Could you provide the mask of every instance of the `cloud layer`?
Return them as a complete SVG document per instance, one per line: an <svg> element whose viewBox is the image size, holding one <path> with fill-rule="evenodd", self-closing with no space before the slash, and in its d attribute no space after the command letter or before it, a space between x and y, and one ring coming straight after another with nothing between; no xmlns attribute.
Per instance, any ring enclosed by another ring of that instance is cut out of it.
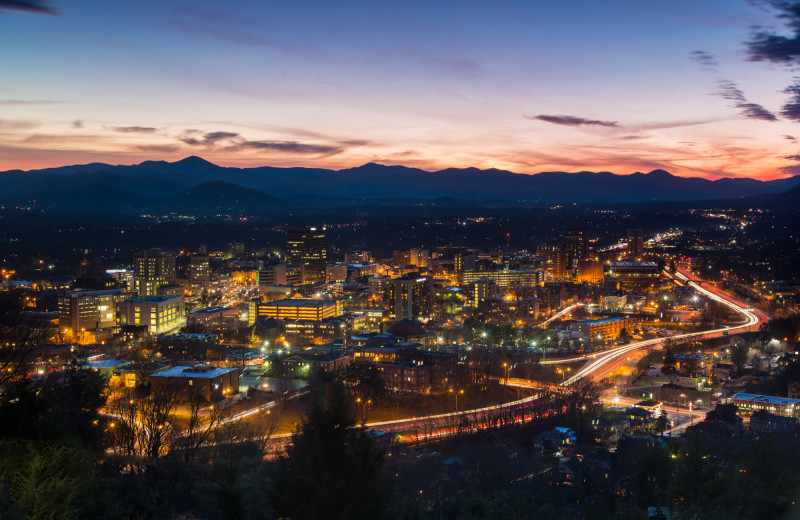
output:
<svg viewBox="0 0 800 520"><path fill-rule="evenodd" d="M617 121L606 121L590 119L580 117L563 115L540 115L532 116L524 115L525 118L533 120L538 120L554 124L568 126L592 126L615 127L619 126Z"/></svg>
<svg viewBox="0 0 800 520"><path fill-rule="evenodd" d="M0 11L5 10L13 10L33 13L54 15L59 13L47 1L33 0L0 0Z"/></svg>

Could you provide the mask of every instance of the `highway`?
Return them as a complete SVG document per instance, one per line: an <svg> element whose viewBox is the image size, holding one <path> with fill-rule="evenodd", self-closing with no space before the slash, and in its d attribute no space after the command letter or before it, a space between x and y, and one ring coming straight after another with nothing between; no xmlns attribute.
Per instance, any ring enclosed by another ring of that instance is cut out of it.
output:
<svg viewBox="0 0 800 520"><path fill-rule="evenodd" d="M750 331L764 322L769 320L769 316L760 311L752 310L742 301L728 294L713 287L709 288L703 286L704 282L693 275L681 269L677 269L674 275L666 272L667 276L673 277L681 283L690 286L705 297L723 304L743 316L743 322L739 325L692 333L675 335L668 338L656 338L635 342L600 353L559 360L550 360L542 363L551 364L568 363L585 360L590 361L562 384L569 386L587 378L594 379L601 379L632 359L637 358L639 353L658 348L669 339L680 341L696 339L703 339Z"/></svg>
<svg viewBox="0 0 800 520"><path fill-rule="evenodd" d="M539 323L536 327L545 327L552 322L565 316L566 315L571 314L572 311L581 306L585 304L582 303L577 303L570 306L557 313L543 322Z"/></svg>

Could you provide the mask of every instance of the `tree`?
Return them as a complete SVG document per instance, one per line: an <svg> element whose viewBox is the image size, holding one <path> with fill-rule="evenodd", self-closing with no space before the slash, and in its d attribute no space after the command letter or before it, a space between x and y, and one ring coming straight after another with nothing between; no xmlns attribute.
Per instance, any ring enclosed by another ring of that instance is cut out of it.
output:
<svg viewBox="0 0 800 520"><path fill-rule="evenodd" d="M278 516L301 520L366 518L382 518L385 514L389 486L381 472L382 456L375 448L373 439L365 429L356 427L355 415L346 397L343 385L333 381L322 391L316 393L307 416L292 436L292 442L278 462L272 476L271 501Z"/></svg>
<svg viewBox="0 0 800 520"><path fill-rule="evenodd" d="M667 347L665 351L664 358L662 363L662 367L661 371L665 374L671 375L676 373L678 364L677 359L674 354L671 348Z"/></svg>
<svg viewBox="0 0 800 520"><path fill-rule="evenodd" d="M24 377L31 371L34 360L33 349L46 338L46 330L22 326L20 314L24 308L21 296L18 292L0 292L0 388L7 382L18 380Z"/></svg>
<svg viewBox="0 0 800 520"><path fill-rule="evenodd" d="M655 428L658 433L663 434L669 426L669 422L666 410L661 410L660 415L656 418Z"/></svg>
<svg viewBox="0 0 800 520"><path fill-rule="evenodd" d="M746 345L736 343L731 349L731 361L735 368L737 376L740 376L743 372L748 359L748 355L749 349Z"/></svg>

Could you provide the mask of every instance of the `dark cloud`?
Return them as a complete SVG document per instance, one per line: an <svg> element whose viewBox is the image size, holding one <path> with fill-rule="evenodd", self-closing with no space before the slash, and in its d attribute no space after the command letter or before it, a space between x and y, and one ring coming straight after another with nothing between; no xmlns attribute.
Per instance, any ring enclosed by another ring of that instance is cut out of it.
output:
<svg viewBox="0 0 800 520"><path fill-rule="evenodd" d="M80 120L74 120L71 125L74 128L79 129L84 127L83 122Z"/></svg>
<svg viewBox="0 0 800 520"><path fill-rule="evenodd" d="M190 130L186 132L186 136L178 139L185 143L194 146L205 146L210 147L214 146L219 142L225 140L233 140L239 138L239 134L237 133L221 131L212 132L204 134L201 138L192 137L197 131Z"/></svg>
<svg viewBox="0 0 800 520"><path fill-rule="evenodd" d="M781 108L781 115L786 118L800 123L800 81L796 81L796 83L785 89L785 93L789 94L790 100Z"/></svg>
<svg viewBox="0 0 800 520"><path fill-rule="evenodd" d="M734 106L739 109L746 118L768 121L775 121L779 118L759 104L749 102L742 91L738 87L735 83L729 80L718 80L719 89L717 95L727 100L732 101Z"/></svg>
<svg viewBox="0 0 800 520"><path fill-rule="evenodd" d="M800 161L800 155L794 154L796 155L789 155L782 157L785 159L789 160Z"/></svg>
<svg viewBox="0 0 800 520"><path fill-rule="evenodd" d="M216 147L225 151L230 152L245 150L252 150L271 151L289 154L326 155L333 155L343 152L346 148L331 145L302 143L295 141L278 141L270 140L254 141L248 140L238 133L222 131L206 133L200 137L196 137L196 131L190 131L184 133L178 140L192 146L203 146L209 148ZM364 146L370 142L359 140L342 141L341 145L358 146Z"/></svg>
<svg viewBox="0 0 800 520"><path fill-rule="evenodd" d="M231 149L250 149L272 151L294 154L318 154L331 155L340 153L344 151L342 148L328 145L308 144L300 143L293 141L243 141L243 142L230 148Z"/></svg>
<svg viewBox="0 0 800 520"><path fill-rule="evenodd" d="M787 140L789 140L793 142L797 142L797 140L794 136L790 135L784 135L783 138Z"/></svg>
<svg viewBox="0 0 800 520"><path fill-rule="evenodd" d="M147 133L147 134L156 132L157 128L152 127L130 126L128 127L105 127L111 130L122 133Z"/></svg>
<svg viewBox="0 0 800 520"><path fill-rule="evenodd" d="M23 11L32 13L56 15L59 14L50 4L49 2L40 0L0 0L0 11L5 10L12 10Z"/></svg>
<svg viewBox="0 0 800 520"><path fill-rule="evenodd" d="M713 54L703 51L694 51L690 53L690 59L700 64L703 69L709 71L715 71L718 66L718 62L716 58Z"/></svg>
<svg viewBox="0 0 800 520"><path fill-rule="evenodd" d="M579 117L560 115L540 115L532 116L524 115L525 118L532 120L538 120L554 124L569 126L594 126L615 127L619 126L617 121L606 121L587 119Z"/></svg>
<svg viewBox="0 0 800 520"><path fill-rule="evenodd" d="M748 52L751 61L767 61L782 64L795 64L800 58L800 2L789 0L751 0L751 3L762 6L774 12L776 16L785 26L789 31L790 35L777 34L772 30L756 27L750 40L745 42Z"/></svg>

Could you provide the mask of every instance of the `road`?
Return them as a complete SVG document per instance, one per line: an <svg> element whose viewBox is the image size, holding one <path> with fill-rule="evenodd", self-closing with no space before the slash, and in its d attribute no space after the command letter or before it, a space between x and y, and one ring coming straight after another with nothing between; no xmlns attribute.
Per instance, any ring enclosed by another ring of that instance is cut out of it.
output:
<svg viewBox="0 0 800 520"><path fill-rule="evenodd" d="M690 286L699 293L712 300L722 303L742 316L743 320L741 324L730 327L725 327L694 333L673 335L669 338L676 341L710 338L756 330L760 324L769 320L769 316L758 310L750 309L746 303L712 286L708 288L706 283L689 273L678 268L674 274L664 272L668 276L672 277L679 283ZM563 382L564 386L569 386L588 378L594 380L601 379L621 367L636 361L640 354L661 347L668 338L656 338L635 342L600 353L559 360L547 360L546 364L567 363L585 360L590 361L585 366L575 372L573 376Z"/></svg>
<svg viewBox="0 0 800 520"><path fill-rule="evenodd" d="M545 327L552 322L558 319L560 319L566 315L571 314L572 311L581 306L585 304L582 303L577 303L570 306L557 313L543 322L539 323L536 327Z"/></svg>
<svg viewBox="0 0 800 520"><path fill-rule="evenodd" d="M702 421L705 417L707 409L703 408L694 408L690 410L685 408L661 404L660 409L667 413L668 420L671 422L671 427L663 433L680 434L696 422ZM631 407L642 400L639 399L621 396L605 396L600 399L605 404L614 406Z"/></svg>

